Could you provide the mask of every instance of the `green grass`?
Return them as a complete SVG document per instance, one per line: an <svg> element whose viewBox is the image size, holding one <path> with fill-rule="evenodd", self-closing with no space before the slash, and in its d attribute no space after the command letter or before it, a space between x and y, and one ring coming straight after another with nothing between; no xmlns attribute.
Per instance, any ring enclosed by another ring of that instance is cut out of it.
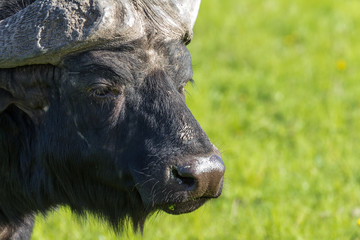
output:
<svg viewBox="0 0 360 240"><path fill-rule="evenodd" d="M308 0L298 1L276 0L203 0L199 16L194 31L194 39L189 47L193 57L195 86L187 88L189 94L187 98L188 105L213 142L221 149L227 169L223 195L193 213L177 216L162 214L151 217L146 225L143 239L344 239L360 239L360 228L357 224L360 214L360 16L360 1ZM65 208L45 220L39 216L34 231L33 239L116 239L109 228L94 221L80 221ZM129 231L125 236L131 239L142 239Z"/></svg>

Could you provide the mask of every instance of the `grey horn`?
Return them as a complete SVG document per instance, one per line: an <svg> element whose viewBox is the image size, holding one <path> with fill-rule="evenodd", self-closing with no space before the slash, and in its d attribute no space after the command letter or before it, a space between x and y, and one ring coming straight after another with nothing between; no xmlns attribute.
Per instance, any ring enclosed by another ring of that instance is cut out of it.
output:
<svg viewBox="0 0 360 240"><path fill-rule="evenodd" d="M115 45L137 39L149 33L154 32L160 37L167 39L179 39L192 35L192 30L199 10L200 0L37 0L26 8L10 17L0 21L0 68L8 68L32 64L51 64L56 65L68 54L98 47Z"/></svg>

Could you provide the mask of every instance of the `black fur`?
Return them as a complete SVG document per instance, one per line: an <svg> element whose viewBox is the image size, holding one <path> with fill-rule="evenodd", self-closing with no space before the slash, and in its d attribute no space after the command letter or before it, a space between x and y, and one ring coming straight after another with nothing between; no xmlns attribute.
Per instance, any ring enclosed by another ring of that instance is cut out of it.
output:
<svg viewBox="0 0 360 240"><path fill-rule="evenodd" d="M215 149L187 107L184 98L183 86L192 78L191 58L183 42L165 42L150 35L145 38L126 44L116 49L90 51L67 57L59 66L43 65L28 66L11 69L0 69L0 236L30 238L33 221L33 215L38 212L45 212L60 205L70 206L73 211L83 216L87 210L110 222L116 231L121 231L124 221L131 220L135 229L142 229L147 216L157 210L168 211L168 207L178 203L182 207L171 213L178 214L191 211L202 205L207 199L202 198L194 199L185 191L174 189L174 185L168 184L171 169L192 160L196 156L204 156L212 153ZM20 9L11 7L18 1L0 1L1 18L7 17ZM156 53L156 61L150 57L149 52Z"/></svg>

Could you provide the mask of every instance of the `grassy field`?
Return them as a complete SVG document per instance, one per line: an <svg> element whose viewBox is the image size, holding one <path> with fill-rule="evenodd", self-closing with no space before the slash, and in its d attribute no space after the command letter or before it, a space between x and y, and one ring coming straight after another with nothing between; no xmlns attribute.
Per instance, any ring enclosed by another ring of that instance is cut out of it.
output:
<svg viewBox="0 0 360 240"><path fill-rule="evenodd" d="M360 1L350 0L299 0L295 1L279 0L203 0L198 20L194 30L194 39L189 47L193 57L195 86L188 86L187 101L193 113L215 144L221 149L227 169L223 194L219 199L212 201L194 213L178 216L162 214L151 217L145 226L144 239L340 239L360 239L360 227L357 222L360 217L360 16ZM38 217L32 239L117 239L106 226L94 220L88 222L80 221L70 214L68 209L63 209L48 217L46 222L42 217ZM142 239L129 231L123 238Z"/></svg>

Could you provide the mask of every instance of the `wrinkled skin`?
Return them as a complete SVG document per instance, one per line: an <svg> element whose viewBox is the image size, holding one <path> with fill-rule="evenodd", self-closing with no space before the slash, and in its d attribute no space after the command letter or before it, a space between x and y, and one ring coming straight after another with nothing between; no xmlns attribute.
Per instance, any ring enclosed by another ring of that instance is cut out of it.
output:
<svg viewBox="0 0 360 240"><path fill-rule="evenodd" d="M221 194L223 170L222 166L215 170L219 173L217 182L209 193L208 186L193 190L198 183L196 179L181 176L186 168L198 159L210 156L220 156L186 106L184 92L184 85L193 78L190 55L184 43L179 41L164 42L150 36L110 50L96 50L67 57L60 66L41 65L0 70L0 78L13 81L13 86L0 91L0 98L3 111L0 115L0 156L8 162L0 167L0 224L4 229L8 228L15 232L24 225L24 218L31 219L31 215L37 211L44 212L53 207L66 204L79 214L90 211L108 220L116 230L120 229L124 221L129 218L133 221L135 228L142 228L146 216L157 210L163 210L174 215L194 211L210 198L216 198ZM204 178L209 182L210 174ZM32 89L25 92L18 89ZM178 166L184 166L177 171Z"/></svg>

